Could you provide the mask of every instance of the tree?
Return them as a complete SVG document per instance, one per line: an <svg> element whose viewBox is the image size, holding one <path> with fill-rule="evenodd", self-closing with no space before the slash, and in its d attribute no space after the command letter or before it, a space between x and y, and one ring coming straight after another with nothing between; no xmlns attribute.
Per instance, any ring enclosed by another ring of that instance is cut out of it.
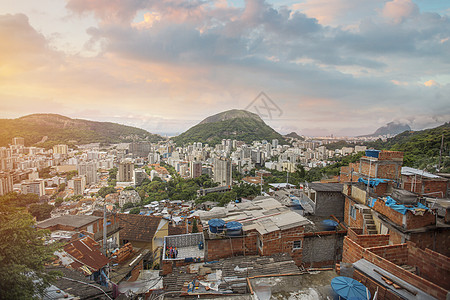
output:
<svg viewBox="0 0 450 300"><path fill-rule="evenodd" d="M132 214L139 214L140 212L140 208L138 207L134 207L136 208L132 208L129 213Z"/></svg>
<svg viewBox="0 0 450 300"><path fill-rule="evenodd" d="M55 207L46 203L45 203L43 204L31 204L28 208L28 210L32 216L36 217L37 221L41 221L47 219L51 217L51 212L53 209Z"/></svg>
<svg viewBox="0 0 450 300"><path fill-rule="evenodd" d="M117 190L113 187L109 186L107 187L103 187L98 191L98 195L104 198L105 197L109 194L117 192L115 191Z"/></svg>
<svg viewBox="0 0 450 300"><path fill-rule="evenodd" d="M197 233L198 231L197 219L194 218L193 220L192 227L192 233Z"/></svg>
<svg viewBox="0 0 450 300"><path fill-rule="evenodd" d="M35 223L32 216L22 209L9 205L4 202L4 198L0 198L0 293L2 299L34 299L39 295L43 296L44 291L56 277L56 273L45 273L44 264L52 260L54 251L59 248L60 244L45 244L45 238L49 235L49 231L37 230L34 227Z"/></svg>

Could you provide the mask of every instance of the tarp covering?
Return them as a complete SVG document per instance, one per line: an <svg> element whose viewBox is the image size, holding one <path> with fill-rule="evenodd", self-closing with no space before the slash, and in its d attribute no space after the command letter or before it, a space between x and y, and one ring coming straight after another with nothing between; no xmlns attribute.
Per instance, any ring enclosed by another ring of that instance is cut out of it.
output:
<svg viewBox="0 0 450 300"><path fill-rule="evenodd" d="M340 276L332 279L331 284L332 289L341 297L348 300L352 299L353 300L362 299L366 300L371 299L370 297L371 295L368 289L361 283L349 277Z"/></svg>
<svg viewBox="0 0 450 300"><path fill-rule="evenodd" d="M210 221L209 219L208 225L214 227L222 227L224 226L226 222L224 220L220 219L211 219Z"/></svg>
<svg viewBox="0 0 450 300"><path fill-rule="evenodd" d="M241 230L242 228L242 224L238 222L234 221L230 221L232 222L225 223L227 224L225 225L228 230Z"/></svg>
<svg viewBox="0 0 450 300"><path fill-rule="evenodd" d="M371 178L370 181L370 186L375 187L379 185L380 183L384 183L389 181L389 179L375 178ZM359 178L358 181L359 182L361 182L367 185L369 181L363 178Z"/></svg>
<svg viewBox="0 0 450 300"><path fill-rule="evenodd" d="M421 203L417 203L415 206L411 207L406 207L405 205L397 204L397 203L392 197L388 196L386 198L385 205L395 210L404 215L407 211L408 210L413 211L411 212L415 213L417 209L422 210L428 210L428 207L427 207Z"/></svg>

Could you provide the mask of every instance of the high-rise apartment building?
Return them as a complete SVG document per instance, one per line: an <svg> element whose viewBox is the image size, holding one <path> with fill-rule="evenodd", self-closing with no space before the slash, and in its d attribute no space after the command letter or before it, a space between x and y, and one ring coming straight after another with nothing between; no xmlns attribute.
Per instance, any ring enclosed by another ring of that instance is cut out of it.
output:
<svg viewBox="0 0 450 300"><path fill-rule="evenodd" d="M78 162L77 167L78 175L82 176L82 175L86 176L86 185L89 185L94 184L98 182L97 167L97 162Z"/></svg>
<svg viewBox="0 0 450 300"><path fill-rule="evenodd" d="M220 186L231 186L232 184L232 165L230 160L222 158L216 158L214 162L214 181L219 183Z"/></svg>
<svg viewBox="0 0 450 300"><path fill-rule="evenodd" d="M40 179L38 180L30 181L26 181L21 184L21 192L24 194L33 193L38 195L39 196L43 196L45 193L45 189L44 180Z"/></svg>
<svg viewBox="0 0 450 300"><path fill-rule="evenodd" d="M59 144L54 146L53 147L53 152L54 154L58 154L67 155L68 153L68 146L64 144Z"/></svg>
<svg viewBox="0 0 450 300"><path fill-rule="evenodd" d="M201 176L202 174L202 163L200 162L192 161L194 162L190 162L190 177L192 178L196 178Z"/></svg>
<svg viewBox="0 0 450 300"><path fill-rule="evenodd" d="M73 178L74 184L74 194L77 195L83 195L86 185L86 177L84 176L77 176Z"/></svg>
<svg viewBox="0 0 450 300"><path fill-rule="evenodd" d="M119 182L129 182L133 181L134 169L134 164L131 162L122 162L119 164L118 171L118 178L117 178Z"/></svg>
<svg viewBox="0 0 450 300"><path fill-rule="evenodd" d="M1 172L0 175L0 196L6 195L7 194L13 191L13 179L11 174L6 172Z"/></svg>
<svg viewBox="0 0 450 300"><path fill-rule="evenodd" d="M147 141L142 141L138 142L134 142L130 143L129 148L129 152L133 154L133 157L147 157L149 154L151 150L151 143Z"/></svg>

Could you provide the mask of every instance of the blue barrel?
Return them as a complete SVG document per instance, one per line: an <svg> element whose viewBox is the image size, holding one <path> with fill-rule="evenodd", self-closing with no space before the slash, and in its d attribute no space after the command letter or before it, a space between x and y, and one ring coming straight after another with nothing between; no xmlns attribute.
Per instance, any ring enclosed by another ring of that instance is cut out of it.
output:
<svg viewBox="0 0 450 300"><path fill-rule="evenodd" d="M365 156L377 158L379 157L379 153L382 151L378 150L375 150L371 149L373 150L366 150L365 152Z"/></svg>
<svg viewBox="0 0 450 300"><path fill-rule="evenodd" d="M226 223L227 235L230 236L240 236L241 234L242 228L242 224L238 222L234 221L233 221Z"/></svg>
<svg viewBox="0 0 450 300"><path fill-rule="evenodd" d="M222 232L226 223L226 222L221 219L210 219L208 223L210 230L211 233L218 233Z"/></svg>
<svg viewBox="0 0 450 300"><path fill-rule="evenodd" d="M339 224L336 221L328 219L321 222L321 225L324 231L334 231Z"/></svg>

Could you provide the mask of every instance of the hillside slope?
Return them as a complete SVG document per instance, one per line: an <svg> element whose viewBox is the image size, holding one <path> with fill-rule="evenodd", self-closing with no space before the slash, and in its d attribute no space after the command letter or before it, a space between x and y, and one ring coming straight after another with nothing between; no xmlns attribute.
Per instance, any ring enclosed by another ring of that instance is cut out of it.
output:
<svg viewBox="0 0 450 300"><path fill-rule="evenodd" d="M213 145L221 143L222 139L234 139L250 143L256 140L265 140L270 141L273 139L278 139L281 144L285 143L283 137L269 126L256 114L242 110L230 110L209 117L205 119L185 132L173 138L177 145L182 145L197 142L207 143Z"/></svg>
<svg viewBox="0 0 450 300"><path fill-rule="evenodd" d="M11 141L13 137L19 136L25 138L25 143L27 146L36 145L42 147L50 147L58 143L73 144L102 143L106 144L132 141L134 139L144 139L155 142L163 139L161 136L149 133L145 130L129 126L108 122L99 122L80 119L74 119L56 114L33 114L15 119L0 119L0 146L7 146Z"/></svg>
<svg viewBox="0 0 450 300"><path fill-rule="evenodd" d="M404 165L422 169L424 168L433 169L437 162L440 150L442 138L444 134L443 157L443 161L449 161L450 139L450 121L444 124L435 128L418 131L406 131L388 139L384 143L380 140L374 142L368 143L368 146L377 149L382 149L400 151L404 151L405 153Z"/></svg>

